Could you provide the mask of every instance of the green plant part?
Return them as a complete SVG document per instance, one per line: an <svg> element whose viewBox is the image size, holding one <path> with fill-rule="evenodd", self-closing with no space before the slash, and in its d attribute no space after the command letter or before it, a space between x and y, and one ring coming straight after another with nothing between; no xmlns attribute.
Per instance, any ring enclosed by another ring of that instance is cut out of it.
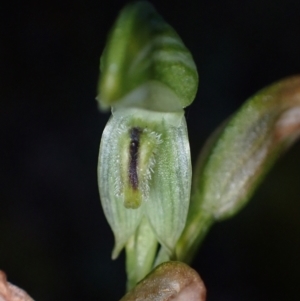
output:
<svg viewBox="0 0 300 301"><path fill-rule="evenodd" d="M174 29L160 17L150 3L141 1L126 6L121 12L110 33L106 46L102 55L100 64L101 76L99 81L97 98L101 108L106 109L112 106L114 110L119 107L135 107L164 112L182 112L182 108L191 104L195 97L198 85L198 77L195 64L191 55Z"/></svg>
<svg viewBox="0 0 300 301"><path fill-rule="evenodd" d="M158 242L161 246L168 259L175 257L175 246L185 226L189 204L192 172L188 137L183 108L192 102L197 91L198 79L196 68L191 55L175 32L156 12L148 2L139 2L126 6L121 12L110 34L101 59L98 101L103 110L111 105L112 115L103 133L100 146L98 170L98 182L102 206L115 237L115 245L112 257L116 258L126 245L128 280L128 287L132 286L152 270Z"/></svg>
<svg viewBox="0 0 300 301"><path fill-rule="evenodd" d="M198 160L193 180L192 197L186 227L176 247L176 258L187 262L191 261L200 243L212 224L217 221L232 217L247 203L266 174L276 161L296 140L300 134L300 76L294 76L275 83L252 96L230 119L216 131L208 141Z"/></svg>
<svg viewBox="0 0 300 301"><path fill-rule="evenodd" d="M193 179L192 194L190 195L192 174L189 145L183 109L193 101L198 86L198 75L191 55L175 32L156 12L148 2L136 2L125 7L121 12L110 34L101 59L98 100L101 110L111 107L112 115L103 133L100 147L98 169L98 182L103 210L115 236L115 245L112 257L116 258L125 246L126 251L127 287L129 291L156 266L170 260L179 260L189 263L213 223L233 216L246 204L263 178L282 153L286 151L300 135L300 76L291 77L280 81L260 91L252 97L225 123L217 129L209 139L199 157ZM168 300L171 288L160 286L160 272L170 266L169 280L178 272L175 262L159 267L121 300ZM151 289L147 289L147 282L153 276L156 281L149 281ZM182 294L175 300L183 300ZM196 300L205 300L203 296ZM161 247L157 254L159 243Z"/></svg>

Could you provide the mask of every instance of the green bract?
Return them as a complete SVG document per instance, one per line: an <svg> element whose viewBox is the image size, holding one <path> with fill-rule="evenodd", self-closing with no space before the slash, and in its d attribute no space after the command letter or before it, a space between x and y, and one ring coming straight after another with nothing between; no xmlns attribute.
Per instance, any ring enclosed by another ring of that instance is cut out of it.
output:
<svg viewBox="0 0 300 301"><path fill-rule="evenodd" d="M189 144L183 108L193 101L197 88L198 77L195 65L189 52L173 29L160 17L148 2L138 2L124 7L111 32L101 59L101 72L98 98L101 108L112 107L112 115L103 133L100 148L98 170L98 181L102 205L107 219L115 236L115 245L112 257L116 258L122 249L126 246L127 259L128 287L132 286L152 269L158 242L162 247L167 258L173 258L175 254L175 246L185 225L189 205L191 181L191 168Z"/></svg>
<svg viewBox="0 0 300 301"><path fill-rule="evenodd" d="M280 81L260 91L248 100L229 121L218 129L209 140L197 163L193 184L192 198L186 227L176 247L177 258L189 262L203 237L213 222L231 217L239 211L248 201L266 173L279 157L300 135L300 76L295 76Z"/></svg>

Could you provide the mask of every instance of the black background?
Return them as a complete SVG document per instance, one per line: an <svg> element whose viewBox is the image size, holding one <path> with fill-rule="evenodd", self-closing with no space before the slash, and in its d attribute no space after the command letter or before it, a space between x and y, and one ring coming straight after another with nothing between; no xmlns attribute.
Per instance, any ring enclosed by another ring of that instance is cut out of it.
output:
<svg viewBox="0 0 300 301"><path fill-rule="evenodd" d="M99 61L108 31L125 1L93 1L13 1L1 4L0 79L0 131L1 135L0 178L0 268L6 271L10 280L28 291L37 301L60 300L118 300L123 294L125 287L124 255L112 262L110 256L113 244L113 236L105 220L99 201L96 179L97 156L101 134L109 116L98 111L95 100ZM186 112L193 159L212 130L239 107L244 100L261 88L281 78L300 72L300 1L285 0L169 1L151 1L159 12L177 31L194 56L199 71L200 85L196 100ZM232 301L299 300L300 240L300 146L299 141L280 161L271 172L250 203L233 219L215 225L204 242L193 265L201 275L208 287L208 301Z"/></svg>

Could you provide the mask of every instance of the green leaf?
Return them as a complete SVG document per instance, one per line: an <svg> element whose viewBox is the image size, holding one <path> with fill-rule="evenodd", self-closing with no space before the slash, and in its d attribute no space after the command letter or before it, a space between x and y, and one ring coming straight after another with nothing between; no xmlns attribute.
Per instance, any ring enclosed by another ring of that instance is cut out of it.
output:
<svg viewBox="0 0 300 301"><path fill-rule="evenodd" d="M197 70L191 55L176 32L158 15L152 5L147 2L141 1L126 6L121 12L109 36L100 64L101 74L98 87L98 100L102 109L106 109L110 106L117 107L138 107L158 111L172 112L179 111L190 104L194 99L197 90L198 82Z"/></svg>

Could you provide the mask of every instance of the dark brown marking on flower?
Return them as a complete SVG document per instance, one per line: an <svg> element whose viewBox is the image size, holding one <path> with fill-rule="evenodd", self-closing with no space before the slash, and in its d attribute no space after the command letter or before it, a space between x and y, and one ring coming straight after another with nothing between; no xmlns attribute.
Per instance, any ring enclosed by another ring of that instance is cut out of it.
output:
<svg viewBox="0 0 300 301"><path fill-rule="evenodd" d="M129 155L130 157L129 160L129 182L131 186L134 190L137 190L139 184L137 168L138 166L138 157L140 141L140 136L142 131L141 129L137 127L132 127L129 132L130 138Z"/></svg>

